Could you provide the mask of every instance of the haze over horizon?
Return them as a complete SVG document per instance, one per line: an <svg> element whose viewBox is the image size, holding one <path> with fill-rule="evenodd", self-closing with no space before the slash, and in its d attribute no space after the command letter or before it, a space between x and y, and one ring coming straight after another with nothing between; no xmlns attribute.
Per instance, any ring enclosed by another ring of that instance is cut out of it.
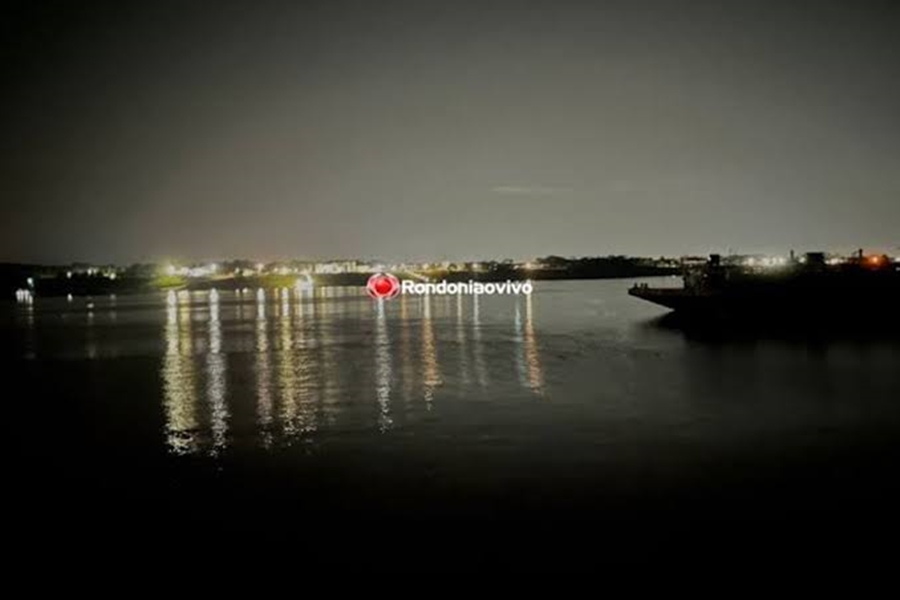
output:
<svg viewBox="0 0 900 600"><path fill-rule="evenodd" d="M473 260L547 256L664 255L869 249L897 253L900 236L900 8L883 1L632 2L350 2L325 2L8 3L0 10L5 93L0 100L0 177L3 192L0 261L59 263L87 261L124 263L164 259L377 257L386 260Z"/></svg>

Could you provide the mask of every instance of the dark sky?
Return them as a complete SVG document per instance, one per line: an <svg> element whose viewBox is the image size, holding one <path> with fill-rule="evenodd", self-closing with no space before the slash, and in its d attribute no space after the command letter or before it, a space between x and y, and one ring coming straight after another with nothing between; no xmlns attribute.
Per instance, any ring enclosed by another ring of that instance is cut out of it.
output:
<svg viewBox="0 0 900 600"><path fill-rule="evenodd" d="M900 245L900 13L890 2L686 1L406 2L256 2L27 2L2 8L2 115L0 119L1 261L132 261L172 257L193 258L359 257L450 259L622 253L645 255L856 248L892 250Z"/></svg>

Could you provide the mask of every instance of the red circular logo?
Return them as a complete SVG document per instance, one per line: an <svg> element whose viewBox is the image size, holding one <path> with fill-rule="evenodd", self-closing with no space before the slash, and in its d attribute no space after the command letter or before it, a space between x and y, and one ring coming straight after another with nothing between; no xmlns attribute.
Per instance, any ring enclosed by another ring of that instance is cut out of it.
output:
<svg viewBox="0 0 900 600"><path fill-rule="evenodd" d="M398 295L401 288L399 280L395 276L385 273L375 273L369 278L366 288L369 295L374 298L379 299L389 299Z"/></svg>

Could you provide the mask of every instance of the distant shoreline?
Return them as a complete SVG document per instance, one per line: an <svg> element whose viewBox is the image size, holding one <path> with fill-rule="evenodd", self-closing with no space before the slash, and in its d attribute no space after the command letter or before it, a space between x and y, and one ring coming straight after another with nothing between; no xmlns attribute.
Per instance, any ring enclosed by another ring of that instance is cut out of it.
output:
<svg viewBox="0 0 900 600"><path fill-rule="evenodd" d="M119 277L112 279L101 277L48 277L34 279L32 289L35 297L79 297L115 294L121 295L149 293L173 290L197 290L276 289L290 287L307 280L304 275L284 275L268 274L256 276L229 276L200 278L166 277L149 278ZM428 272L427 279L432 281L445 280L452 282L478 281L485 282L520 281L524 280L543 281L613 279L679 275L680 269L671 268L633 265L625 267L616 264L616 268L570 269L534 269L525 271L518 269L500 269L489 272L434 271ZM314 287L345 286L365 287L371 273L344 273L340 274L316 274L308 276ZM4 298L14 301L16 289L21 289L22 274L17 273L10 278L5 272L0 278ZM394 273L401 278L422 278L422 274Z"/></svg>

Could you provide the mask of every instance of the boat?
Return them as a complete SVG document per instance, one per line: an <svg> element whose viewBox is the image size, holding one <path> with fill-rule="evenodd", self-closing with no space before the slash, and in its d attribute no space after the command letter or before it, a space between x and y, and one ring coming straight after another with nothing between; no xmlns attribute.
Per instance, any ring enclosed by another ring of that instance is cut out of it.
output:
<svg viewBox="0 0 900 600"><path fill-rule="evenodd" d="M897 322L900 314L900 262L885 255L866 255L860 251L853 256L845 258L829 258L823 252L811 252L797 258L792 251L790 259L738 259L712 254L704 264L683 263L683 287L653 287L646 283L638 283L628 290L630 295L667 308L681 317L704 321L739 321L747 323L768 322L818 324L841 322Z"/></svg>

